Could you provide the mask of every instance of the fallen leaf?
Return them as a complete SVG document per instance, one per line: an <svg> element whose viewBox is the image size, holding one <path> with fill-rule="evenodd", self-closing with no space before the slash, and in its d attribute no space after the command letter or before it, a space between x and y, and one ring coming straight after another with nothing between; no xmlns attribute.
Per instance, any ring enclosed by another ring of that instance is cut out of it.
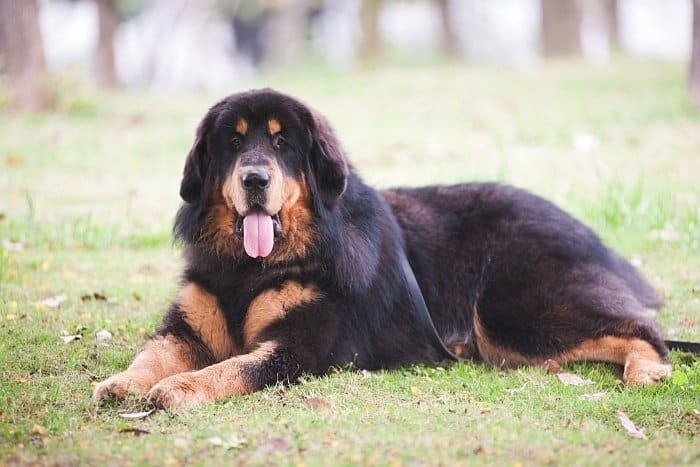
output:
<svg viewBox="0 0 700 467"><path fill-rule="evenodd" d="M238 449L243 447L247 444L247 440L234 434L226 439L222 439L220 436L210 437L207 441L211 445L223 447L227 450Z"/></svg>
<svg viewBox="0 0 700 467"><path fill-rule="evenodd" d="M544 362L543 367L548 374L559 374L561 371L560 365L557 361L550 359L549 359Z"/></svg>
<svg viewBox="0 0 700 467"><path fill-rule="evenodd" d="M81 339L83 337L80 335L67 335L65 336L60 336L63 341L64 344L67 344L73 341Z"/></svg>
<svg viewBox="0 0 700 467"><path fill-rule="evenodd" d="M576 151L583 153L588 153L596 149L599 144L599 140L597 136L589 132L576 132L572 137L572 145Z"/></svg>
<svg viewBox="0 0 700 467"><path fill-rule="evenodd" d="M91 294L85 294L81 296L81 300L84 301L96 300L103 301L107 301L107 296L103 293L95 292Z"/></svg>
<svg viewBox="0 0 700 467"><path fill-rule="evenodd" d="M152 433L148 430L137 427L127 427L129 428L124 428L119 431L121 433L131 433L135 436L138 437L144 435Z"/></svg>
<svg viewBox="0 0 700 467"><path fill-rule="evenodd" d="M584 386L594 384L594 382L590 380L581 378L580 376L570 373L559 373L555 376L563 383L567 385L578 386Z"/></svg>
<svg viewBox="0 0 700 467"><path fill-rule="evenodd" d="M159 269L155 266L152 264L144 264L139 267L139 268L137 272L146 275L156 275L160 273Z"/></svg>
<svg viewBox="0 0 700 467"><path fill-rule="evenodd" d="M418 396L422 394L422 392L419 387L413 386L410 389L412 394L415 396Z"/></svg>
<svg viewBox="0 0 700 467"><path fill-rule="evenodd" d="M46 433L46 431L47 431L45 427L37 424L35 424L31 427L30 432L33 434L42 435Z"/></svg>
<svg viewBox="0 0 700 467"><path fill-rule="evenodd" d="M147 417L155 411L155 409L150 409L152 410L142 412L126 413L120 413L119 415L121 418L133 420L136 419L142 419Z"/></svg>
<svg viewBox="0 0 700 467"><path fill-rule="evenodd" d="M20 166L24 164L24 160L22 156L16 155L8 155L5 159L5 165L9 167L16 167Z"/></svg>
<svg viewBox="0 0 700 467"><path fill-rule="evenodd" d="M647 439L643 429L637 428L635 424L631 421L625 412L618 410L617 415L621 425L626 432L629 436L638 439Z"/></svg>
<svg viewBox="0 0 700 467"><path fill-rule="evenodd" d="M68 298L64 295L58 295L56 296L50 297L40 301L36 304L50 308L57 308Z"/></svg>
<svg viewBox="0 0 700 467"><path fill-rule="evenodd" d="M207 439L207 442L215 446L222 446L224 443L222 438L217 436L215 437L211 437Z"/></svg>
<svg viewBox="0 0 700 467"><path fill-rule="evenodd" d="M22 251L26 248L27 244L28 243L22 242L24 241L14 242L3 238L2 243L2 248L8 251Z"/></svg>
<svg viewBox="0 0 700 467"><path fill-rule="evenodd" d="M314 397L309 397L304 399L304 403L308 408L313 410L326 409L331 407L331 404L326 400L322 398Z"/></svg>
<svg viewBox="0 0 700 467"><path fill-rule="evenodd" d="M607 443L604 447L604 448L607 453L611 453L614 452L615 448L615 446L611 443Z"/></svg>
<svg viewBox="0 0 700 467"><path fill-rule="evenodd" d="M598 401L608 396L608 392L595 392L597 393L585 394L580 394L578 398L582 400Z"/></svg>
<svg viewBox="0 0 700 467"><path fill-rule="evenodd" d="M482 445L478 445L473 451L473 454L476 455L481 456L485 454L485 450L483 446Z"/></svg>
<svg viewBox="0 0 700 467"><path fill-rule="evenodd" d="M102 342L108 340L112 338L112 334L108 331L103 329L104 330L98 331L95 335L97 340Z"/></svg>
<svg viewBox="0 0 700 467"><path fill-rule="evenodd" d="M481 409L480 412L481 415L486 414L491 412L493 410L490 408L486 407Z"/></svg>
<svg viewBox="0 0 700 467"><path fill-rule="evenodd" d="M282 438L272 438L267 440L260 444L258 451L264 454L279 453L287 451L291 447L290 443L286 440Z"/></svg>

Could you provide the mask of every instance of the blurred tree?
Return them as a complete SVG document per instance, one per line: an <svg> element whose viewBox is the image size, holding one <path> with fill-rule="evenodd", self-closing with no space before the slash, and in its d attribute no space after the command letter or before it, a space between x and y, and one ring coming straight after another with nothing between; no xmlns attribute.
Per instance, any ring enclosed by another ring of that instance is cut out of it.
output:
<svg viewBox="0 0 700 467"><path fill-rule="evenodd" d="M101 87L111 89L115 89L121 86L117 75L115 63L114 40L115 34L120 21L115 0L95 0L97 5L98 15L98 42L96 54L96 64L95 71L97 84Z"/></svg>
<svg viewBox="0 0 700 467"><path fill-rule="evenodd" d="M384 2L383 0L362 0L360 14L360 18L362 33L362 37L359 52L361 58L367 60L373 60L378 58L381 54L383 46L380 29L379 20L381 7ZM451 19L450 4L452 0L430 0L439 9L442 36L441 41L442 52L447 56L452 57L459 57L459 40Z"/></svg>
<svg viewBox="0 0 700 467"><path fill-rule="evenodd" d="M264 62L269 65L277 66L282 65L291 65L301 58L306 48L305 40L308 29L308 16L311 2L307 0L274 0L271 4L264 31Z"/></svg>
<svg viewBox="0 0 700 467"><path fill-rule="evenodd" d="M540 34L541 48L543 55L549 57L553 56L576 55L580 54L582 50L581 38L582 4L585 0L540 0L541 10L541 25Z"/></svg>
<svg viewBox="0 0 700 467"><path fill-rule="evenodd" d="M375 60L381 55L382 47L382 43L379 25L379 16L382 0L362 0L360 12L360 18L362 34L359 51L360 57L364 60Z"/></svg>
<svg viewBox="0 0 700 467"><path fill-rule="evenodd" d="M453 58L459 57L459 41L451 19L450 5L450 0L435 0L440 11L442 30L442 43L443 53L447 56Z"/></svg>
<svg viewBox="0 0 700 467"><path fill-rule="evenodd" d="M610 46L616 48L619 46L619 0L603 0L606 10L608 37Z"/></svg>
<svg viewBox="0 0 700 467"><path fill-rule="evenodd" d="M692 43L689 82L691 97L693 103L696 108L700 109L700 0L693 0Z"/></svg>
<svg viewBox="0 0 700 467"><path fill-rule="evenodd" d="M304 57L309 45L310 25L325 6L325 0L216 0L216 8L232 22L237 51L245 56L249 57L254 65L270 65L274 66L294 64Z"/></svg>
<svg viewBox="0 0 700 467"><path fill-rule="evenodd" d="M51 106L51 99L47 82L47 70L41 35L39 27L39 8L37 0L0 0L0 42L3 44L5 67L9 80L11 105L23 110L42 110Z"/></svg>

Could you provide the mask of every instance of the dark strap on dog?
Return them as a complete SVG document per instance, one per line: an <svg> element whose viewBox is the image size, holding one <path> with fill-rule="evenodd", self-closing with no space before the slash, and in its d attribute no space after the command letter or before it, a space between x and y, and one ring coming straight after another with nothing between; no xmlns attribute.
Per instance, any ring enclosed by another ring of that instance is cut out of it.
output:
<svg viewBox="0 0 700 467"><path fill-rule="evenodd" d="M679 341L667 340L666 339L665 343L669 349L698 354L700 354L700 343Z"/></svg>
<svg viewBox="0 0 700 467"><path fill-rule="evenodd" d="M400 257L401 265L408 288L411 300L417 312L417 317L422 328L426 331L434 346L438 350L447 358L458 361L466 361L466 359L459 357L447 348L441 338L433 322L416 278L412 269L404 252L400 251ZM700 354L700 343L666 340L665 343L669 349L698 354Z"/></svg>
<svg viewBox="0 0 700 467"><path fill-rule="evenodd" d="M416 278L412 269L404 252L400 250L400 260L406 282L408 287L410 298L417 312L416 316L422 328L426 331L434 346L438 350L447 358L458 361L466 361L466 359L459 357L447 348L441 338L433 322Z"/></svg>

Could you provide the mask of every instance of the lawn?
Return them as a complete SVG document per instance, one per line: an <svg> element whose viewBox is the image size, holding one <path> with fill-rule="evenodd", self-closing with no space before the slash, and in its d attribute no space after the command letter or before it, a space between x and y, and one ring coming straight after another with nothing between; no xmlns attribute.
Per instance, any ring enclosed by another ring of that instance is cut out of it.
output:
<svg viewBox="0 0 700 467"><path fill-rule="evenodd" d="M280 386L176 415L160 411L135 421L119 415L148 409L139 399L99 406L89 399L94 383L126 367L156 324L175 291L182 258L169 233L178 202L179 177L199 119L221 94L192 93L185 95L142 93L105 95L67 89L60 96L60 111L43 115L0 114L0 464L182 464L385 465L444 464L680 465L700 463L700 357L673 352L674 378L652 388L624 389L617 369L608 364L577 364L563 368L593 382L574 387L537 368L504 371L469 362L371 373L340 369L325 378L306 378L292 387ZM515 184L551 199L596 229L605 241L634 261L663 293L668 303L657 315L669 339L700 341L700 116L689 108L684 86L683 65L619 60L609 66L591 68L579 62L556 63L521 72L444 64L414 68L398 65L377 69L335 72L313 67L262 76L249 86L272 86L300 97L328 115L354 164L366 180L379 187L492 179ZM621 410L644 432L645 440L630 437L618 419ZM100 341L95 333L108 330L112 337ZM65 297L57 307L46 298Z"/></svg>

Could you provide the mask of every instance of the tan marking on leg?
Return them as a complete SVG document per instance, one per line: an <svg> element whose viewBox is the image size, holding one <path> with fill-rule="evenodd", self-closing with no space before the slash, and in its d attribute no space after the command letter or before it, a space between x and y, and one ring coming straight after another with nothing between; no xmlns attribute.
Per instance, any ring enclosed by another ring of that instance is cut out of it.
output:
<svg viewBox="0 0 700 467"><path fill-rule="evenodd" d="M251 372L255 373L255 366L263 364L273 356L278 347L277 342L269 341L261 344L250 353L240 355L210 366L198 371L178 374L163 380L151 389L148 394L148 400L156 405L170 410L180 408L192 408L205 403L223 399L232 396L245 394L261 389L254 380L250 378Z"/></svg>
<svg viewBox="0 0 700 467"><path fill-rule="evenodd" d="M474 356L472 349L466 344L459 342L455 343L450 343L446 344L447 348L454 354L460 358L466 359L471 358Z"/></svg>
<svg viewBox="0 0 700 467"><path fill-rule="evenodd" d="M272 323L284 317L288 311L305 303L309 303L317 300L320 296L320 292L313 286L305 287L296 282L290 281L286 281L282 286L280 290L271 289L263 292L256 297L251 303L248 308L243 329L243 335L246 345L249 346L254 342L262 330Z"/></svg>
<svg viewBox="0 0 700 467"><path fill-rule="evenodd" d="M247 133L248 125L247 121L243 118L239 118L236 123L235 128L236 132L240 134L240 135L244 135Z"/></svg>
<svg viewBox="0 0 700 467"><path fill-rule="evenodd" d="M229 335L226 319L215 297L205 291L195 283L188 283L180 291L177 298L177 302L184 315L185 320L208 348L217 361L226 359L237 353L233 341Z"/></svg>
<svg viewBox="0 0 700 467"><path fill-rule="evenodd" d="M193 366L188 354L188 346L176 337L170 335L155 337L147 341L128 369L111 377L97 385L93 393L93 399L99 400L111 397L122 399L129 393L140 393L145 392L163 378L179 373L192 370Z"/></svg>
<svg viewBox="0 0 700 467"><path fill-rule="evenodd" d="M616 363L624 366L623 381L628 385L651 384L667 378L671 373L671 366L664 363L660 356L649 343L641 339L629 337L606 336L598 339L586 340L573 349L561 355L558 360L562 362L583 361L599 361Z"/></svg>
<svg viewBox="0 0 700 467"><path fill-rule="evenodd" d="M500 347L492 342L481 322L481 321L475 309L473 320L473 325L475 333L476 347L481 358L485 361L495 366L507 368L520 366L524 366L536 364L535 359L523 355L511 350Z"/></svg>
<svg viewBox="0 0 700 467"><path fill-rule="evenodd" d="M281 127L280 121L273 117L268 120L268 131L270 135L273 135L281 131Z"/></svg>

